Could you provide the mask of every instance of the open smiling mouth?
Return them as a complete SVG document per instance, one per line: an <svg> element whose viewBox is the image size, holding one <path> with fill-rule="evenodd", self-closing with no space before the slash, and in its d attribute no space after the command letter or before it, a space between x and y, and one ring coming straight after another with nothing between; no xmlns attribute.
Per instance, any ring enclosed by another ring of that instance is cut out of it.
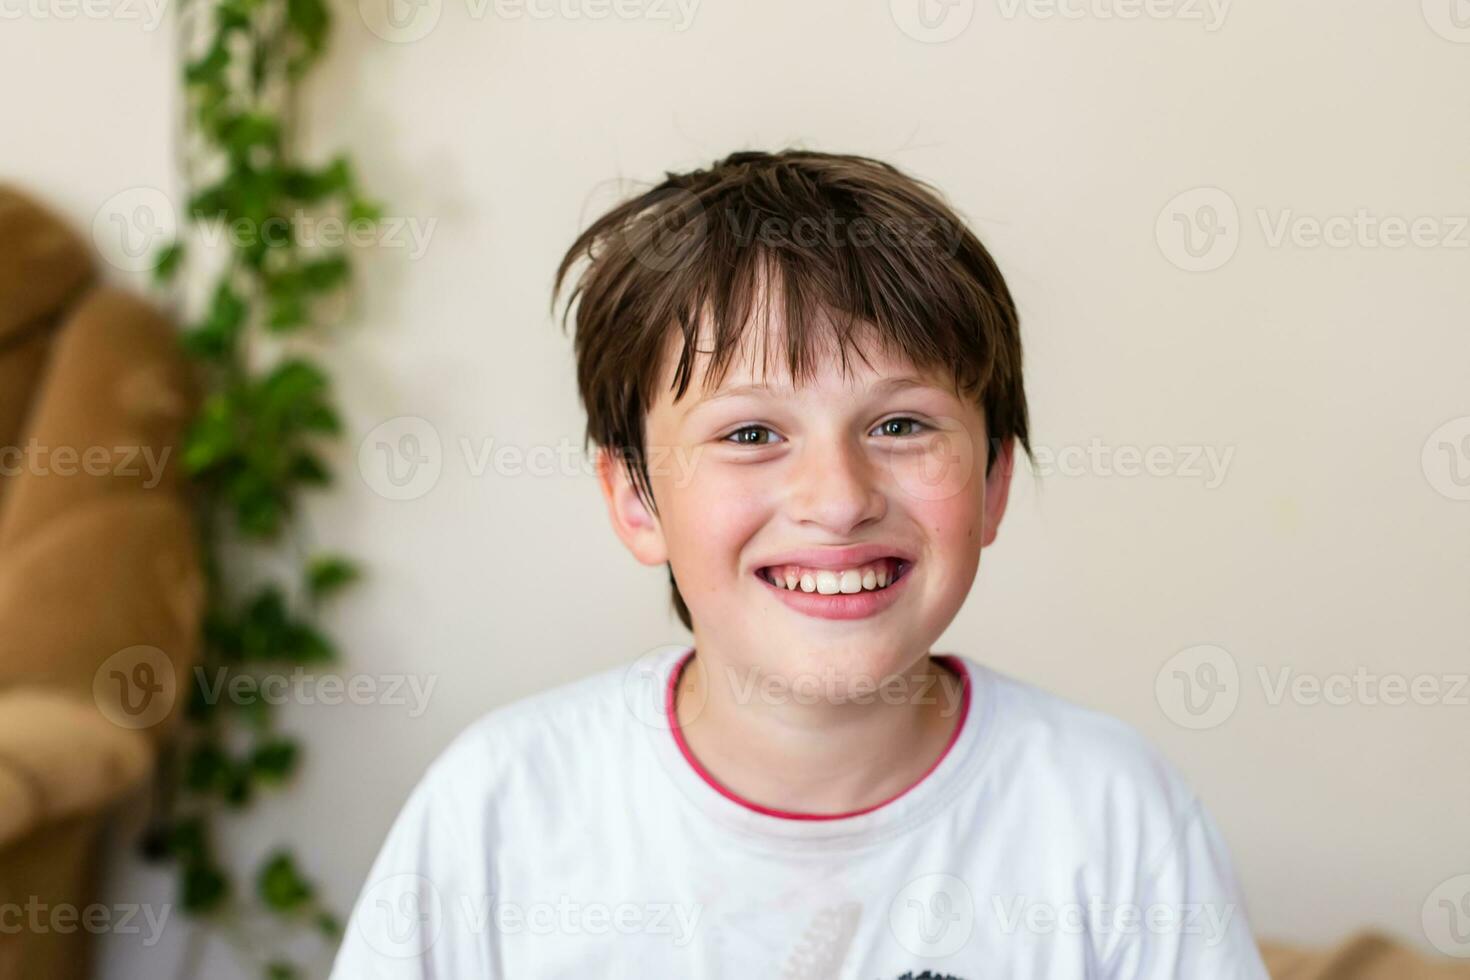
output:
<svg viewBox="0 0 1470 980"><path fill-rule="evenodd" d="M799 614L823 620L861 620L876 616L894 605L906 593L913 562L892 556L850 567L838 569L784 565L762 566L754 574L773 598Z"/></svg>
<svg viewBox="0 0 1470 980"><path fill-rule="evenodd" d="M852 595L885 591L901 580L912 567L912 562L895 557L886 557L860 565L842 569L813 568L794 565L764 566L755 573L767 584L782 591L827 596Z"/></svg>

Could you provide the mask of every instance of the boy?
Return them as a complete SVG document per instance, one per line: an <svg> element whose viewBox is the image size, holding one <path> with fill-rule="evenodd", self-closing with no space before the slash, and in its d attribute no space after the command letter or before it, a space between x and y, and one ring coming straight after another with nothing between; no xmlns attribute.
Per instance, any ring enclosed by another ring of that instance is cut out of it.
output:
<svg viewBox="0 0 1470 980"><path fill-rule="evenodd" d="M601 217L574 243L557 272L554 296L585 258L572 295L579 384L612 526L640 563L668 565L676 611L695 640L490 712L445 750L409 798L369 876L332 975L340 980L376 978L960 978L1265 978L1223 840L1195 795L1132 729L959 656L930 651L962 604L1004 513L1017 443L1030 452L1017 313L996 263L937 194L885 164L852 155L738 152L708 169L677 175Z"/></svg>

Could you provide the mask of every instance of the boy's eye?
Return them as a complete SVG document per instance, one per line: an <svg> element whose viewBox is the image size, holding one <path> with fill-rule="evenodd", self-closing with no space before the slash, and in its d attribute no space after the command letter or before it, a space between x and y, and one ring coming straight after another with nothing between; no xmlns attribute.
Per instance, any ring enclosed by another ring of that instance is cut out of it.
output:
<svg viewBox="0 0 1470 980"><path fill-rule="evenodd" d="M757 425L749 425L736 430L725 437L722 441L731 442L738 445L750 445L757 446L769 444L771 440L759 438L763 434L774 437L775 433L768 427Z"/></svg>
<svg viewBox="0 0 1470 980"><path fill-rule="evenodd" d="M917 434L921 430L928 427L923 423L910 417L896 417L879 424L877 431L883 435L894 436L905 436Z"/></svg>
<svg viewBox="0 0 1470 980"><path fill-rule="evenodd" d="M739 428L728 435L721 440L739 445L759 446L771 444L781 439L769 427L761 425L750 425ZM879 424L874 431L882 435L893 437L903 437L915 435L928 428L926 424L910 417L896 417Z"/></svg>

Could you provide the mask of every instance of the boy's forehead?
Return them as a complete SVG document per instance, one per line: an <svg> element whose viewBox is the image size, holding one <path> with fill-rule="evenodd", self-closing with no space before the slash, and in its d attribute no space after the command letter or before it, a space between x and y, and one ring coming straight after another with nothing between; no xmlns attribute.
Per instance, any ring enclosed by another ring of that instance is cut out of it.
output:
<svg viewBox="0 0 1470 980"><path fill-rule="evenodd" d="M761 385L777 391L796 390L812 384L860 388L887 377L904 375L920 377L941 385L946 383L937 371L920 369L899 351L885 350L876 329L863 321L854 321L844 365L843 351L830 317L826 318L818 332L810 338L811 376L793 379L788 360L786 333L779 314L773 314L767 323L753 322L741 333L721 378L710 371L715 352L715 333L707 317L701 321L692 350L688 388L676 405L682 408L720 391L737 386ZM681 331L671 330L664 346L655 396L658 402L674 405L676 372L684 344Z"/></svg>

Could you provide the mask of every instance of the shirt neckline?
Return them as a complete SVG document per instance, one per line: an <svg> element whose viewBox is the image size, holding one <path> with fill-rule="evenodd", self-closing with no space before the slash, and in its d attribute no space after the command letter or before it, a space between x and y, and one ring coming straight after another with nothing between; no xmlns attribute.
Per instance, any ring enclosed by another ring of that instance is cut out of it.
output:
<svg viewBox="0 0 1470 980"><path fill-rule="evenodd" d="M674 684L694 653L693 644L665 648L645 675L645 707L658 722L645 728L665 772L687 801L720 827L754 845L773 848L850 847L871 844L905 832L936 815L963 788L978 767L981 755L978 749L989 723L990 688L984 668L959 655L938 652L932 656L961 675L960 719L940 756L919 778L894 796L868 807L840 814L815 814L769 808L744 799L719 784L694 757L681 733L673 707Z"/></svg>

